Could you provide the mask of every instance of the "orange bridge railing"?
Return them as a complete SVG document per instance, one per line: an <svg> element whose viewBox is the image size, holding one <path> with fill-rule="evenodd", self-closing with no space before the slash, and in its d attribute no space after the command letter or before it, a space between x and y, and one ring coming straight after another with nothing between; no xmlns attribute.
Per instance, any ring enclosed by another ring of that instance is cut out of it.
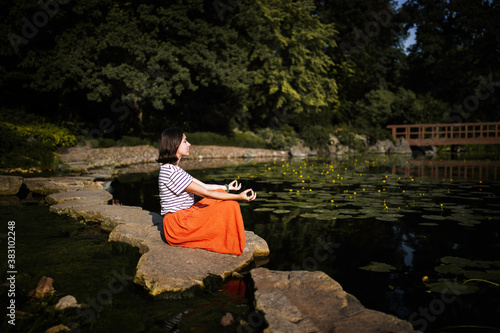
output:
<svg viewBox="0 0 500 333"><path fill-rule="evenodd" d="M499 131L500 127L500 123L496 122L490 123L471 123L449 124L432 124L410 125L390 125L386 127L391 129L393 137L397 139L404 138L409 142L410 146L454 145L477 144L500 144L500 136Z"/></svg>

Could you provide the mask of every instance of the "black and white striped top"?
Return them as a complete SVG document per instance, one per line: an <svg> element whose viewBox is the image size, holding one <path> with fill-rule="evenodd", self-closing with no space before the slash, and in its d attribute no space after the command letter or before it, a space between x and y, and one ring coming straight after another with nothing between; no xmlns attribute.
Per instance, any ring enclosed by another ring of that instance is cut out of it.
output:
<svg viewBox="0 0 500 333"><path fill-rule="evenodd" d="M194 178L181 168L170 164L165 164L161 166L159 176L159 192L161 207L161 216L171 212L175 212L179 210L190 208L194 203L194 195L184 190L190 185Z"/></svg>

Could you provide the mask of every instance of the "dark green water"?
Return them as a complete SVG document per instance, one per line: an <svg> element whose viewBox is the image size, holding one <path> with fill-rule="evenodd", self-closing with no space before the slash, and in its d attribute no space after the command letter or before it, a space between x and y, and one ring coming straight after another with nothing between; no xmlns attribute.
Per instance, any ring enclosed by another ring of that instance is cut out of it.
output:
<svg viewBox="0 0 500 333"><path fill-rule="evenodd" d="M356 296L366 307L395 315L412 323L416 329L432 332L500 332L498 321L500 313L500 202L500 168L495 162L454 160L446 161L408 160L397 157L359 155L341 159L274 162L190 172L196 177L206 182L225 183L237 177L245 187L251 187L258 191L258 199L250 204L241 203L246 228L263 237L270 246L271 254L266 267L278 270L322 270L342 284L346 291ZM121 178L112 184L115 196L124 204L140 204L153 211L158 211L156 174L131 182ZM382 263L388 271L378 272Z"/></svg>
<svg viewBox="0 0 500 333"><path fill-rule="evenodd" d="M356 296L366 307L392 314L412 322L415 328L431 332L498 332L500 310L500 263L500 184L495 166L481 169L473 163L453 170L442 166L435 169L423 162L383 156L352 156L345 159L318 159L250 164L242 166L190 171L194 176L205 182L223 183L238 178L244 185L258 190L258 199L250 204L241 203L246 228L253 231L268 242L271 252L266 268L281 270L322 270L343 285L346 291ZM43 204L0 208L4 222L16 220L17 261L16 300L22 310L35 315L27 319L18 319L16 328L2 322L2 331L39 332L61 323L80 328L84 332L173 332L173 318L187 310L179 322L182 332L221 332L220 319L227 310L248 321L251 315L249 288L242 288L240 293L219 290L219 286L213 287L213 292L197 291L195 297L176 300L155 299L126 278L133 273L139 256L136 250L127 246L107 243L107 235L94 224L85 225L75 220L51 214ZM121 204L140 206L159 213L157 174L135 174L121 177L112 183L111 192ZM51 306L62 296L72 294L81 303L93 304L86 312L70 310L58 314L43 304L28 302L27 294L44 274L55 279L56 294L44 302ZM2 307L7 300L7 287L2 288ZM242 331L243 327L234 325L229 331ZM2 250L6 248L5 238L0 238Z"/></svg>

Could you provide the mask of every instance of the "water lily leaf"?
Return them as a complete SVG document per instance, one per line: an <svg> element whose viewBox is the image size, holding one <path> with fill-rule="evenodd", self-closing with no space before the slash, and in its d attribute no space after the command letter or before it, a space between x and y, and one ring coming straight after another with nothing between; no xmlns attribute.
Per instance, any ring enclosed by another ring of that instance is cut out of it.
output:
<svg viewBox="0 0 500 333"><path fill-rule="evenodd" d="M373 218L377 216L376 214L365 214L361 215L357 215L352 218L359 219L366 219Z"/></svg>
<svg viewBox="0 0 500 333"><path fill-rule="evenodd" d="M253 210L256 212L263 212L272 211L276 210L273 208L269 208L263 207L261 208L257 208Z"/></svg>
<svg viewBox="0 0 500 333"><path fill-rule="evenodd" d="M315 218L319 215L318 214L308 213L303 213L305 214L300 214L300 217L307 218Z"/></svg>
<svg viewBox="0 0 500 333"><path fill-rule="evenodd" d="M335 216L330 214L321 214L316 217L317 220L334 220L338 218L340 218L340 214L339 216Z"/></svg>
<svg viewBox="0 0 500 333"><path fill-rule="evenodd" d="M351 215L355 215L359 214L359 212L353 209L338 209L340 210L336 210L341 214Z"/></svg>
<svg viewBox="0 0 500 333"><path fill-rule="evenodd" d="M464 273L464 269L454 264L446 264L448 265L444 265L436 266L434 269L435 271L442 274L450 274L459 275Z"/></svg>
<svg viewBox="0 0 500 333"><path fill-rule="evenodd" d="M419 225L424 226L437 226L440 224L436 223L429 222L425 222L423 223L419 223Z"/></svg>
<svg viewBox="0 0 500 333"><path fill-rule="evenodd" d="M450 256L446 256L441 258L441 262L442 262L446 264L453 264L462 267L480 268L484 268L485 269L495 265L496 262L492 261L471 260L466 258L456 257Z"/></svg>
<svg viewBox="0 0 500 333"><path fill-rule="evenodd" d="M429 287L431 292L441 293L451 295L462 295L471 294L475 293L481 289L477 286L472 284L463 284L458 282L447 280L442 280L437 282L428 284L427 287Z"/></svg>
<svg viewBox="0 0 500 333"><path fill-rule="evenodd" d="M335 217L338 219L348 219L352 218L352 215L344 214L340 214Z"/></svg>
<svg viewBox="0 0 500 333"><path fill-rule="evenodd" d="M377 216L376 219L381 221L394 222L398 221L398 218L389 216Z"/></svg>
<svg viewBox="0 0 500 333"><path fill-rule="evenodd" d="M437 220L447 220L445 219L447 218L440 215L422 215L422 218L426 219Z"/></svg>
<svg viewBox="0 0 500 333"><path fill-rule="evenodd" d="M465 222L461 222L457 223L461 226L468 227L473 227L478 224L480 224L480 222L478 221L469 221Z"/></svg>
<svg viewBox="0 0 500 333"><path fill-rule="evenodd" d="M464 276L468 278L469 279L476 279L485 280L493 282L500 282L500 270L487 270L486 272L482 271L476 271L470 270L472 271L465 271Z"/></svg>
<svg viewBox="0 0 500 333"><path fill-rule="evenodd" d="M370 264L366 266L360 267L358 268L360 269L375 272L389 272L397 269L393 266L385 263L375 262L370 262Z"/></svg>
<svg viewBox="0 0 500 333"><path fill-rule="evenodd" d="M278 210L274 210L273 213L278 214L286 214L290 212L290 210L280 209L276 209Z"/></svg>
<svg viewBox="0 0 500 333"><path fill-rule="evenodd" d="M299 208L304 209L312 209L317 207L317 205L304 204L300 204L296 206Z"/></svg>

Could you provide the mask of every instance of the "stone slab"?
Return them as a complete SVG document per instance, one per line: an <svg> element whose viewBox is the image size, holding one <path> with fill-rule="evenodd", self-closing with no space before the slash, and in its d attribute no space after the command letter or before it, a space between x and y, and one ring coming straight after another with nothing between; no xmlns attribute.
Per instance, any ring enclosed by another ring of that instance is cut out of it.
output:
<svg viewBox="0 0 500 333"><path fill-rule="evenodd" d="M138 263L134 282L143 286L153 295L157 295L167 292L181 292L199 286L204 287L203 280L211 275L215 275L225 279L247 267L258 257L266 257L269 253L269 248L265 241L250 231L246 231L247 244L243 253L239 255L222 254L204 250L170 246L164 239L162 235L162 217L158 214L144 210L139 207L105 204L113 197L101 187L100 189L78 190L51 194L46 197L46 201L52 204L49 209L53 212L87 220L99 220L103 229L110 230L109 241L123 242L137 247L142 255Z"/></svg>
<svg viewBox="0 0 500 333"><path fill-rule="evenodd" d="M256 268L250 272L255 285L255 292L256 308L263 312L268 325L264 332L327 332L346 333L355 332L359 333L390 332L404 333L409 332L416 332L409 322L381 312L367 309L353 296L343 291L341 285L324 273L319 271L314 272L306 271L274 271L264 268Z"/></svg>
<svg viewBox="0 0 500 333"><path fill-rule="evenodd" d="M42 195L48 195L54 193L77 190L82 189L102 189L102 185L95 183L93 176L92 177L79 176L81 177L54 177L46 178L42 177L26 178L23 179L23 182L31 192Z"/></svg>
<svg viewBox="0 0 500 333"><path fill-rule="evenodd" d="M22 177L16 176L2 176L4 175L0 176L0 195L16 195L19 191L21 187L23 180L22 182Z"/></svg>

